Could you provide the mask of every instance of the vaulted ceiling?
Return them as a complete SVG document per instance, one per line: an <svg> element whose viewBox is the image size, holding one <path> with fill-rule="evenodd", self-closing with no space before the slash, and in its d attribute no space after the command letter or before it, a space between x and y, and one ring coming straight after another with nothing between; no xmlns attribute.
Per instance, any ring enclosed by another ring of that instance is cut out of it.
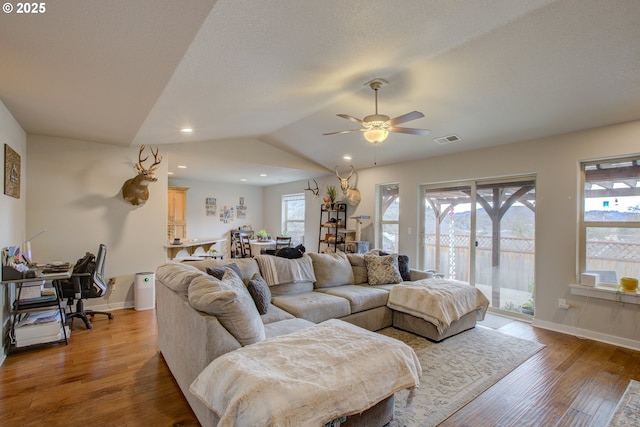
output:
<svg viewBox="0 0 640 427"><path fill-rule="evenodd" d="M640 119L640 3L636 0L391 0L205 0L182 2L171 0L62 0L46 3L45 14L0 14L0 98L26 132L123 146L160 145L176 178L198 179L266 185L318 176L340 165L352 164L358 169L558 134ZM374 112L373 92L363 84L377 77L390 81L379 92L379 112L394 117L416 109L426 116L402 126L432 129L429 136L394 134L376 148L358 133L324 136L326 132L358 128L335 114L342 113L361 118ZM457 134L462 141L441 145L434 138ZM183 127L193 128L191 135L179 132Z"/></svg>

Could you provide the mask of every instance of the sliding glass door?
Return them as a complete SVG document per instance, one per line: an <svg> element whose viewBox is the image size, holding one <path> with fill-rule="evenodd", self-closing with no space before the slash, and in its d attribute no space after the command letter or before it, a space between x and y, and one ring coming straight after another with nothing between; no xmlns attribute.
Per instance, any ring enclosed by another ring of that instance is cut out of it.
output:
<svg viewBox="0 0 640 427"><path fill-rule="evenodd" d="M448 185L424 186L421 191L424 196L423 235L421 250L422 268L435 270L446 277L463 281L477 287L486 295L494 309L533 315L534 310L535 220L535 180L531 177L508 180L492 181L478 181Z"/></svg>
<svg viewBox="0 0 640 427"><path fill-rule="evenodd" d="M432 269L447 277L471 283L469 264L470 256L471 214L471 186L460 185L455 187L429 188L423 192L424 198L423 250L423 269Z"/></svg>

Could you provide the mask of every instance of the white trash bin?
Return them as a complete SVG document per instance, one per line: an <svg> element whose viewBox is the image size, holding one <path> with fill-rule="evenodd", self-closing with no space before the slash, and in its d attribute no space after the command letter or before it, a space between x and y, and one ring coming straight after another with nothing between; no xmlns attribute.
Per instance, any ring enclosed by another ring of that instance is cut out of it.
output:
<svg viewBox="0 0 640 427"><path fill-rule="evenodd" d="M155 306L155 274L152 272L142 272L137 274L136 272L134 286L134 309L139 311L153 309Z"/></svg>

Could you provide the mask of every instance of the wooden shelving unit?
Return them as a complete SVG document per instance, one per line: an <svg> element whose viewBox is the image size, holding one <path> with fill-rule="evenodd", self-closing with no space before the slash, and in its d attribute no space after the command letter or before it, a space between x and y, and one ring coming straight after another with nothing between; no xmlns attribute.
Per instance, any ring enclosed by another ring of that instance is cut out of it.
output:
<svg viewBox="0 0 640 427"><path fill-rule="evenodd" d="M324 249L333 247L335 252L339 247L342 248L344 243L344 236L338 232L346 228L347 214L347 203L334 203L329 206L321 205L318 252L320 252Z"/></svg>

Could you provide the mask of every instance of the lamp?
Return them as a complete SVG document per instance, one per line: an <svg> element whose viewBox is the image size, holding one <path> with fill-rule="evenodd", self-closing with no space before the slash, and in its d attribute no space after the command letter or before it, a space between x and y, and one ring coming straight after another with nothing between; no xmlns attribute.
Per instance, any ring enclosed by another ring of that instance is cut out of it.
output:
<svg viewBox="0 0 640 427"><path fill-rule="evenodd" d="M375 114L364 117L362 125L367 129L364 132L364 136L367 141L374 144L377 144L385 141L389 134L389 129L392 127L387 123L390 119L390 117L382 114L378 114L378 107L377 96L380 85L373 86L375 93Z"/></svg>
<svg viewBox="0 0 640 427"><path fill-rule="evenodd" d="M389 132L385 130L373 128L364 132L364 136L367 141L371 143L376 144L380 143L386 140L389 134Z"/></svg>
<svg viewBox="0 0 640 427"><path fill-rule="evenodd" d="M27 257L27 263L31 263L32 261L31 241L47 231L47 229L43 229L29 238L27 239L26 244L25 253L26 254L22 255Z"/></svg>

